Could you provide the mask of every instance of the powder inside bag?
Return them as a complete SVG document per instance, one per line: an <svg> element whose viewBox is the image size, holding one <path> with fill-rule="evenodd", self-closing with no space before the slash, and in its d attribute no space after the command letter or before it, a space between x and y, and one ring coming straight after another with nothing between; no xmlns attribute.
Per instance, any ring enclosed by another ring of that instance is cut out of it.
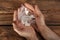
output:
<svg viewBox="0 0 60 40"><path fill-rule="evenodd" d="M29 14L32 14L28 11L30 10L28 9L24 6L22 4L21 9L21 10L22 11L18 12L18 20L20 20L22 24L24 24L26 26L30 26L31 22L31 20L34 21L31 19L36 18L32 15Z"/></svg>

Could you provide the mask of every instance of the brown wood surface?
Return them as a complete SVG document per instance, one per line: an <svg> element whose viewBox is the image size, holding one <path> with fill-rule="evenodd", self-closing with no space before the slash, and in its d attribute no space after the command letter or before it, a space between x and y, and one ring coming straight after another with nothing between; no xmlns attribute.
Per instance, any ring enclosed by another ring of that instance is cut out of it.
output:
<svg viewBox="0 0 60 40"><path fill-rule="evenodd" d="M0 0L0 40L26 40L24 38L20 36L15 32L14 31L12 25L11 27L13 20L13 14L14 10L17 10L20 6L21 3L27 2L34 5L35 4L37 4L38 5L40 10L41 10L44 15L46 20L45 19L46 23L50 29L60 36L60 0ZM1 25L2 25L2 26L1 27ZM7 25L7 26L6 27L6 25Z"/></svg>
<svg viewBox="0 0 60 40"><path fill-rule="evenodd" d="M36 1L35 4L37 4L42 12L45 16L46 20L46 24L49 25L60 25L60 1L46 1L48 0L44 1L38 0L33 0ZM14 10L15 10L20 6L21 0L18 1L14 0L16 1L13 0L9 1L11 0L6 1L2 1L4 0L0 1L0 25L7 25L11 25L13 17L13 14ZM29 2L30 0L25 1L28 2L32 4L34 3L33 1ZM23 2L25 0L21 1ZM14 4L15 4L15 5L14 6ZM2 22L2 23L1 24L1 22ZM8 23L9 24L7 24L7 23Z"/></svg>
<svg viewBox="0 0 60 40"><path fill-rule="evenodd" d="M14 31L12 26L0 26L0 39L3 40L26 40L24 38L20 36ZM48 26L50 29L60 36L60 26Z"/></svg>

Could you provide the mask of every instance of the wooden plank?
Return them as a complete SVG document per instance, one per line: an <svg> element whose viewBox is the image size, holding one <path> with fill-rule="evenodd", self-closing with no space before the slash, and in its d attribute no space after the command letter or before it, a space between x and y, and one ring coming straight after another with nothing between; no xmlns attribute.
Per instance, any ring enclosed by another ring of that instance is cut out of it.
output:
<svg viewBox="0 0 60 40"><path fill-rule="evenodd" d="M0 25L12 25L12 21L0 21Z"/></svg>
<svg viewBox="0 0 60 40"><path fill-rule="evenodd" d="M60 1L43 1L37 0L36 3L38 5L42 12L45 16L46 20L46 24L49 25L60 25L60 17L59 19L60 15ZM0 7L3 7L1 8L0 9L0 22L1 20L0 25L7 25L13 23L12 22L13 16L13 12L15 8L16 10L19 5L19 2L17 2L13 0L9 1L8 2L6 1L1 1L3 2L0 1L1 6ZM13 4L17 3L16 4L16 5ZM27 1L30 2L29 0ZM34 0L34 1L35 1L36 0ZM11 1L12 1L12 2L11 3ZM8 21L10 22L7 22ZM9 24L7 24L7 23L8 23Z"/></svg>
<svg viewBox="0 0 60 40"><path fill-rule="evenodd" d="M50 29L60 36L60 26L49 26Z"/></svg>
<svg viewBox="0 0 60 40"><path fill-rule="evenodd" d="M1 40L7 38L7 40L24 40L26 39L20 36L14 31L12 26L0 26L0 38Z"/></svg>
<svg viewBox="0 0 60 40"><path fill-rule="evenodd" d="M55 10L56 9L56 10L60 10L60 1L40 1L40 0L36 0L36 2L35 3L38 5L41 10L51 10L51 9L54 9ZM1 8L7 8L7 9L15 9L20 6L21 3L21 0L20 1L3 1L3 2L0 1L0 7L2 7L0 8L1 9ZM27 2L33 4L33 3L35 0L33 1L32 0L29 1L29 0L25 1ZM31 2L30 2L31 1ZM15 5L14 5L15 4Z"/></svg>
<svg viewBox="0 0 60 40"><path fill-rule="evenodd" d="M52 9L56 10L60 10L59 6L60 8L60 1L36 1L36 3L39 7L41 10L54 10Z"/></svg>
<svg viewBox="0 0 60 40"><path fill-rule="evenodd" d="M4 26L0 26L0 30L1 28L0 33L0 40L24 40L24 38L20 36L15 32L13 30L13 28L12 30L10 26L7 27L7 26L2 27Z"/></svg>
<svg viewBox="0 0 60 40"><path fill-rule="evenodd" d="M41 1L53 1L51 0L39 0ZM5 0L8 1L18 1L16 0ZM60 1L58 0L52 0L55 1ZM6 1L4 0L0 0L1 1ZM20 1L22 1L20 0L18 0ZM25 0L22 0L23 1ZM38 0L37 0L37 1L38 1Z"/></svg>
<svg viewBox="0 0 60 40"><path fill-rule="evenodd" d="M60 10L60 1L43 1L37 0L36 3L39 7L41 10L44 10L49 11L54 10L55 11ZM9 2L5 1L1 2L0 3L0 8L1 10L6 9L13 9L11 10L16 9L18 8L16 7L19 7L21 3L20 4L18 0L18 2L14 1L10 2L9 0ZM33 4L33 2L30 0L30 1L28 0L29 3L31 1L31 4ZM15 4L15 5L14 6L14 4Z"/></svg>
<svg viewBox="0 0 60 40"><path fill-rule="evenodd" d="M52 25L53 23L54 25L60 25L60 18L59 19L60 15L53 15L51 16L51 14L49 15L48 14L45 14L45 17L46 17L46 22L48 25ZM13 14L10 13L10 14L9 13L0 13L0 20L1 22L0 22L0 25L2 24L3 26L4 24L7 25L7 24L4 23L7 23L7 21L9 21L8 24L10 24L12 22L12 19L13 19ZM46 17L46 15L48 16ZM10 21L11 21L11 22Z"/></svg>
<svg viewBox="0 0 60 40"><path fill-rule="evenodd" d="M1 39L5 40L3 39L10 40L21 40L25 39L20 36L14 31L12 26L0 26L0 39L3 40ZM47 26L58 35L60 36L60 26Z"/></svg>
<svg viewBox="0 0 60 40"><path fill-rule="evenodd" d="M2 20L4 21L0 21L0 25L12 25L13 21L8 21L10 20L6 21ZM46 25L55 26L60 25L60 23L56 23L50 22L46 22Z"/></svg>
<svg viewBox="0 0 60 40"><path fill-rule="evenodd" d="M49 25L60 25L60 17L59 19L60 15L58 12L58 14L56 13L57 14L51 13L46 14L46 12L47 11L42 11L42 13L45 13L44 15L46 19L46 24ZM13 17L13 12L5 12L7 11L3 12L4 11L0 12L0 25L9 25L12 23ZM7 24L7 23L8 23L9 24Z"/></svg>
<svg viewBox="0 0 60 40"><path fill-rule="evenodd" d="M14 10L9 11L5 10L0 10L0 15L3 14L8 14L9 13L10 14L14 12Z"/></svg>
<svg viewBox="0 0 60 40"><path fill-rule="evenodd" d="M0 21L11 21L13 16L11 15L0 15Z"/></svg>

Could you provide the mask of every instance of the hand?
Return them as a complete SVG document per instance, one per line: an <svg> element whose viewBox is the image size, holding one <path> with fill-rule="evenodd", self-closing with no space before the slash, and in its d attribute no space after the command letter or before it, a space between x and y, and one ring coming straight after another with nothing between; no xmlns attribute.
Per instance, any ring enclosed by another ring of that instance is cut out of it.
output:
<svg viewBox="0 0 60 40"><path fill-rule="evenodd" d="M31 10L32 12L33 10L33 14L35 17L35 19L37 26L35 26L36 28L34 29L39 29L36 31L40 32L43 37L47 40L60 40L60 37L54 32L45 25L45 23L44 19L45 21L44 16L39 9L37 5L36 5L33 7L32 5L25 3L25 6Z"/></svg>
<svg viewBox="0 0 60 40"><path fill-rule="evenodd" d="M34 16L35 16L35 20L37 25L37 27L36 26L34 27L37 31L38 29L37 28L39 28L41 26L45 26L45 21L44 16L40 10L39 9L37 5L36 5L33 7L32 5L25 3L25 6L32 11Z"/></svg>
<svg viewBox="0 0 60 40"><path fill-rule="evenodd" d="M17 15L19 11L20 13L20 9L19 7L18 11L14 11L13 22L14 20L13 25L14 32L15 30L19 35L24 37L30 39L36 40L37 38L34 28L31 26L24 26L20 21L19 22L17 16L19 15Z"/></svg>

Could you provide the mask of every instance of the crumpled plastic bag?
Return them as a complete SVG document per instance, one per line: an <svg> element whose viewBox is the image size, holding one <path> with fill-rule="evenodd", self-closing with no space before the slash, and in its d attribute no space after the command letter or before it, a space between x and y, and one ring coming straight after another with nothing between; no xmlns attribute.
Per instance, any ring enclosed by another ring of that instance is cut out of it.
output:
<svg viewBox="0 0 60 40"><path fill-rule="evenodd" d="M22 4L20 12L18 14L18 20L20 20L22 24L24 24L26 26L30 26L31 24L34 20L31 20L35 18L32 14L31 16L31 13L30 13L28 8L27 8L23 5Z"/></svg>

